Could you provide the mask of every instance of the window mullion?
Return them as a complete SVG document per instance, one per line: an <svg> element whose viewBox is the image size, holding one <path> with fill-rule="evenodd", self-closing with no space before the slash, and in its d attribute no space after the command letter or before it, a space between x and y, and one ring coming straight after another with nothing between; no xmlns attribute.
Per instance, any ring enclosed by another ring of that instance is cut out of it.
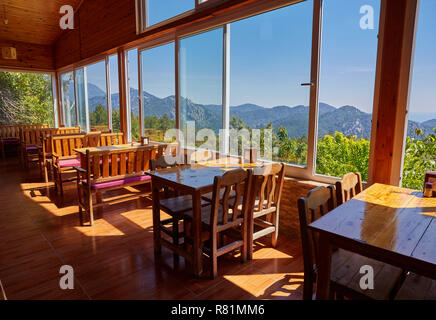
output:
<svg viewBox="0 0 436 320"><path fill-rule="evenodd" d="M109 60L109 56L106 56L105 60L106 74L106 80L107 98L107 102L108 122L108 127L111 131L113 129L112 126L112 111L111 94L111 90L110 73Z"/></svg>
<svg viewBox="0 0 436 320"><path fill-rule="evenodd" d="M229 123L230 113L230 24L223 25L223 77L222 100L222 120L223 132L224 134L220 143L225 154L229 154L229 131L230 127Z"/></svg>
<svg viewBox="0 0 436 320"><path fill-rule="evenodd" d="M311 68L310 80L311 84L310 91L309 114L308 150L307 159L307 177L309 178L313 177L315 171L316 161L317 136L318 118L319 81L319 71L320 63L321 41L322 15L322 0L314 0L313 22L312 33L312 45Z"/></svg>

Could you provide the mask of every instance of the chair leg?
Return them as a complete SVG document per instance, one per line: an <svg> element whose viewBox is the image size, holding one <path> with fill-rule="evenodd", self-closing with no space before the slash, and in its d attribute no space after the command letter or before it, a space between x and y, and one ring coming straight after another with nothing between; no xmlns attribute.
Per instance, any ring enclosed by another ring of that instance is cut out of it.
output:
<svg viewBox="0 0 436 320"><path fill-rule="evenodd" d="M92 193L90 192L88 192L88 204L90 220L90 226L93 226L94 221L93 206L93 202Z"/></svg>
<svg viewBox="0 0 436 320"><path fill-rule="evenodd" d="M57 168L53 166L52 169L53 174L53 178L55 189L56 196L58 193L58 173Z"/></svg>
<svg viewBox="0 0 436 320"><path fill-rule="evenodd" d="M45 180L45 171L43 167L42 162L43 162L41 158L38 155L38 165L40 173L40 179L43 179L43 176ZM45 182L47 182L46 179Z"/></svg>
<svg viewBox="0 0 436 320"><path fill-rule="evenodd" d="M60 195L62 200L63 200L63 184L62 175L62 171L58 171L58 182Z"/></svg>
<svg viewBox="0 0 436 320"><path fill-rule="evenodd" d="M312 300L313 290L313 283L311 277L313 275L306 275L306 272L304 277L303 294L303 299L306 300Z"/></svg>
<svg viewBox="0 0 436 320"><path fill-rule="evenodd" d="M277 245L278 236L279 228L279 216L278 211L274 213L273 212L272 219L273 220L272 223L273 223L275 228L273 233L272 234L271 240L272 246L273 247L275 248Z"/></svg>
<svg viewBox="0 0 436 320"><path fill-rule="evenodd" d="M253 258L253 241L254 225L254 221L252 218L251 221L248 222L247 233L247 258L248 260L252 260Z"/></svg>
<svg viewBox="0 0 436 320"><path fill-rule="evenodd" d="M101 204L102 202L102 194L101 192L97 192L96 195L96 200L97 204ZM100 206L99 205L97 211L99 215L102 215L102 207Z"/></svg>
<svg viewBox="0 0 436 320"><path fill-rule="evenodd" d="M173 217L173 224L172 233L173 243L174 245L178 245L179 243L179 219L175 217Z"/></svg>
<svg viewBox="0 0 436 320"><path fill-rule="evenodd" d="M211 252L210 256L211 270L211 279L215 279L217 276L218 275L217 270L217 235L218 234L215 233L211 234Z"/></svg>

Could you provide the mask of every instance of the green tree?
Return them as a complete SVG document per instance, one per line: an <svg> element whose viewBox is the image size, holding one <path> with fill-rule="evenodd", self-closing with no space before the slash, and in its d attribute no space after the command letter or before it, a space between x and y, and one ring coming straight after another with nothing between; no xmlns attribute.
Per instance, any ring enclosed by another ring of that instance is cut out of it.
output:
<svg viewBox="0 0 436 320"><path fill-rule="evenodd" d="M108 125L108 117L107 108L100 104L98 105L97 105L94 111L90 113L90 122L91 126L96 125Z"/></svg>
<svg viewBox="0 0 436 320"><path fill-rule="evenodd" d="M46 123L52 126L54 125L53 103L51 85L51 80L49 75L33 73L0 72L0 122L5 124L12 123Z"/></svg>
<svg viewBox="0 0 436 320"><path fill-rule="evenodd" d="M404 159L404 163L402 181L402 186L404 187L421 190L423 188L425 171L436 171L436 127L433 129L434 133L425 136L421 130L416 130L416 135L413 137L407 137Z"/></svg>

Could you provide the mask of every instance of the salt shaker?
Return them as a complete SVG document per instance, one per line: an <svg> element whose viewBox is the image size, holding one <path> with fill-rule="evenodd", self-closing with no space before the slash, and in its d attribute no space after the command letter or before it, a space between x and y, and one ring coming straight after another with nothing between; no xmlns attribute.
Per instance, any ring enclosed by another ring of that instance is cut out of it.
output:
<svg viewBox="0 0 436 320"><path fill-rule="evenodd" d="M433 183L428 182L426 183L425 184L424 193L424 197L432 197L433 189Z"/></svg>

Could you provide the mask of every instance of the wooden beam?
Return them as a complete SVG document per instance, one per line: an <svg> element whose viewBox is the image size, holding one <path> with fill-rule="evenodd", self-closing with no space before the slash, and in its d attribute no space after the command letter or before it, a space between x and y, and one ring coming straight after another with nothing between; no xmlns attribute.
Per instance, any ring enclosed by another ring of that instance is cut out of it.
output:
<svg viewBox="0 0 436 320"><path fill-rule="evenodd" d="M371 159L369 179L369 183L399 184L400 168L397 163L401 163L402 145L404 138L406 115L410 77L411 61L413 54L413 35L415 31L415 21L417 6L417 0L383 0L382 5L384 9L380 25L379 44L379 51L377 65L377 69L371 148Z"/></svg>

